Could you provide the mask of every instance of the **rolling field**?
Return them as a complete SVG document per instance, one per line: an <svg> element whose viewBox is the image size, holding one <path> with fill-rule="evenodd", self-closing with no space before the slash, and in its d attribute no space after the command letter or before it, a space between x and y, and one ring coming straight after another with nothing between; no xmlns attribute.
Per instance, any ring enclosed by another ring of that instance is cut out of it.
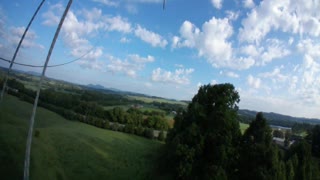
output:
<svg viewBox="0 0 320 180"><path fill-rule="evenodd" d="M117 105L113 106L104 106L103 109L106 110L112 110L114 108L119 107L126 111L129 109L130 109L131 106L129 105Z"/></svg>
<svg viewBox="0 0 320 180"><path fill-rule="evenodd" d="M143 102L148 103L157 102L162 103L177 104L182 105L186 105L188 104L184 102L171 100L159 98L146 97L136 96L130 95L129 94L128 99L135 100L143 101Z"/></svg>
<svg viewBox="0 0 320 180"><path fill-rule="evenodd" d="M242 134L244 134L245 130L249 127L249 124L241 123L240 121L239 125L240 123L240 129Z"/></svg>
<svg viewBox="0 0 320 180"><path fill-rule="evenodd" d="M110 110L116 107L119 107L126 111L131 108L133 107L130 105L116 105L114 106L104 106L103 109L106 110ZM165 111L154 107L142 106L144 107L139 108L139 110L143 112L146 111L151 111L149 112L154 111L161 112L165 113Z"/></svg>
<svg viewBox="0 0 320 180"><path fill-rule="evenodd" d="M54 113L42 108L38 108L35 124L35 130L40 132L39 137L33 136L33 140L31 152L31 166L30 179L36 180L65 179L154 179L157 155L163 144L159 142L132 135L101 129L78 122L69 121ZM27 128L31 113L32 105L21 101L14 97L6 95L4 100L0 105L0 167L1 179L22 179L23 173L23 166L27 133Z"/></svg>

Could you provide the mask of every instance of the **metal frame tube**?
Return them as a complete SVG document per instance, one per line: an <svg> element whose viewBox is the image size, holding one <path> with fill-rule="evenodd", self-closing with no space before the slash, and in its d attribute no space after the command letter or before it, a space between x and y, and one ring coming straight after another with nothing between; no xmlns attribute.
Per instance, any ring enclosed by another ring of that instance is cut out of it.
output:
<svg viewBox="0 0 320 180"><path fill-rule="evenodd" d="M62 16L59 24L56 31L49 50L45 63L40 80L38 86L36 97L34 103L33 109L30 121L30 123L27 140L26 150L24 168L24 180L29 180L30 158L31 147L32 141L33 132L34 122L38 101L39 99L42 82L45 76L45 72L53 49L57 38L59 34L61 28L66 16L72 3L72 0L69 0L69 1L65 10Z"/></svg>

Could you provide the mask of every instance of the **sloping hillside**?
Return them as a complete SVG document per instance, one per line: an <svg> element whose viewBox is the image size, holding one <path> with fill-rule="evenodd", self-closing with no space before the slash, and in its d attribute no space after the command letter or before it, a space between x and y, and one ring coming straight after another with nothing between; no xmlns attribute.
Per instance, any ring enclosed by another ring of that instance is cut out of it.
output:
<svg viewBox="0 0 320 180"><path fill-rule="evenodd" d="M69 121L64 119L56 114L42 108L38 108L35 126L35 130L40 132L38 137L34 136L31 153L31 179L35 180L64 179L131 179L133 176L136 179L150 179L153 175L157 155L163 144L159 142L132 135L101 129L78 122ZM0 172L3 179L22 179L23 171L23 165L28 122L29 121L32 105L25 102L20 101L16 98L11 96L6 96L4 102L0 106Z"/></svg>

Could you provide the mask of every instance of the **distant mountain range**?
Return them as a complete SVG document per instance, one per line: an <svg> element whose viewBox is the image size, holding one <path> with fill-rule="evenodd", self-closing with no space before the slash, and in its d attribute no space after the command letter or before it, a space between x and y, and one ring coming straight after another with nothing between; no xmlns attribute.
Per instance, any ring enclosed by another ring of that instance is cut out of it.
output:
<svg viewBox="0 0 320 180"><path fill-rule="evenodd" d="M37 76L41 76L42 74L37 72L31 71L27 71L24 73L31 75Z"/></svg>
<svg viewBox="0 0 320 180"><path fill-rule="evenodd" d="M106 89L104 86L97 84L96 85L92 84L88 84L87 87L95 89Z"/></svg>
<svg viewBox="0 0 320 180"><path fill-rule="evenodd" d="M146 97L151 97L153 96L149 96L144 94L132 92L119 90L120 89L111 88L107 88L99 84L90 84L83 86L83 87L102 92L109 93L117 94L128 95L132 95Z"/></svg>
<svg viewBox="0 0 320 180"><path fill-rule="evenodd" d="M41 76L42 74L38 72L30 71L25 71L16 69L12 69L13 72L17 72L31 75L36 76ZM0 66L0 70L7 71L8 69L9 68L3 67Z"/></svg>
<svg viewBox="0 0 320 180"><path fill-rule="evenodd" d="M127 91L123 91L118 89L112 88L107 88L99 84L89 84L83 87L87 88L103 92L108 93L118 94L125 95L129 95L143 97L159 99L169 100L172 101L181 102L190 103L187 101L180 101L175 99L171 99L160 97L148 95L140 93L133 92Z"/></svg>
<svg viewBox="0 0 320 180"><path fill-rule="evenodd" d="M264 116L270 124L277 125L282 125L291 126L295 123L303 123L316 124L320 124L320 119L312 118L293 117L292 116L284 115L276 113L270 112L262 112ZM245 119L246 120L253 120L258 112L257 111L242 109L241 108L238 112L239 116Z"/></svg>

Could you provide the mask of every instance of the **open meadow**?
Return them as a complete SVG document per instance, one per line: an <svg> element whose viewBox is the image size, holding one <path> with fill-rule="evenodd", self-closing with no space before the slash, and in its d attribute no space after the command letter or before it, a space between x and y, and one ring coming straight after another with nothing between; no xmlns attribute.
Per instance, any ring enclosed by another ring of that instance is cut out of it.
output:
<svg viewBox="0 0 320 180"><path fill-rule="evenodd" d="M239 123L241 132L243 134L249 126L249 124L241 123L242 122Z"/></svg>
<svg viewBox="0 0 320 180"><path fill-rule="evenodd" d="M186 103L181 101L177 101L166 99L154 97L144 97L140 96L128 95L128 99L141 101L146 103L150 103L155 102L162 103L177 104L186 106L188 104Z"/></svg>
<svg viewBox="0 0 320 180"><path fill-rule="evenodd" d="M163 145L160 141L151 140L133 135L101 129L79 122L67 120L52 112L42 108L38 108L35 123L35 131L39 132L38 136L33 136L33 140L31 152L31 179L35 180L64 179L149 179L154 177L157 155ZM6 95L0 106L0 167L1 179L22 179L23 175L23 166L28 124L31 115L32 105L28 103L23 102L12 96Z"/></svg>

